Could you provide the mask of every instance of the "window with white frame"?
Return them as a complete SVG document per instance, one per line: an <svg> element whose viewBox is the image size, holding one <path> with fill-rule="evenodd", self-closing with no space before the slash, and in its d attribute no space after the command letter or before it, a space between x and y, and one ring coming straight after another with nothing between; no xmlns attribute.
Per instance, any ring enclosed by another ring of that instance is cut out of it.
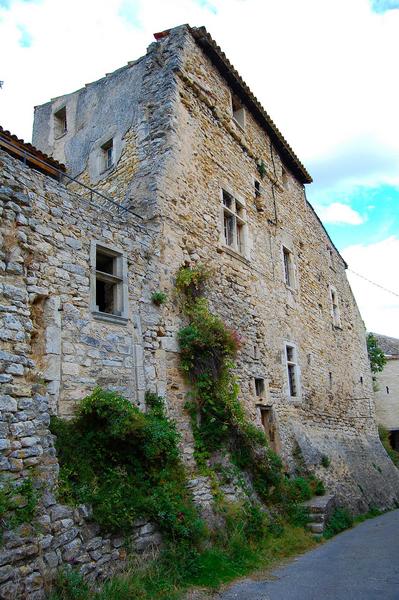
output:
<svg viewBox="0 0 399 600"><path fill-rule="evenodd" d="M294 398L300 396L300 377L297 356L297 352L296 348L293 344L285 343L285 356L287 373L288 389L288 395Z"/></svg>
<svg viewBox="0 0 399 600"><path fill-rule="evenodd" d="M54 113L54 137L57 138L63 136L67 131L67 115L66 106L65 106Z"/></svg>
<svg viewBox="0 0 399 600"><path fill-rule="evenodd" d="M283 260L284 276L284 280L287 286L291 288L295 288L295 283L294 266L293 255L291 251L287 247L283 246L282 248Z"/></svg>
<svg viewBox="0 0 399 600"><path fill-rule="evenodd" d="M246 251L246 224L245 207L241 202L232 196L229 192L222 190L223 224L223 228L224 244L239 253L244 255Z"/></svg>
<svg viewBox="0 0 399 600"><path fill-rule="evenodd" d="M338 295L336 290L334 287L330 286L331 312L332 316L333 326L337 327L341 327L341 320L338 299Z"/></svg>
<svg viewBox="0 0 399 600"><path fill-rule="evenodd" d="M231 96L231 103L233 119L242 129L245 129L245 109L243 103L239 97L232 93Z"/></svg>
<svg viewBox="0 0 399 600"><path fill-rule="evenodd" d="M91 249L91 307L92 311L96 316L106 318L113 320L127 320L127 263L126 258L120 250L114 247L107 246L100 243L93 242Z"/></svg>
<svg viewBox="0 0 399 600"><path fill-rule="evenodd" d="M104 171L111 168L114 164L114 154L113 139L111 139L101 146L102 154L102 170Z"/></svg>

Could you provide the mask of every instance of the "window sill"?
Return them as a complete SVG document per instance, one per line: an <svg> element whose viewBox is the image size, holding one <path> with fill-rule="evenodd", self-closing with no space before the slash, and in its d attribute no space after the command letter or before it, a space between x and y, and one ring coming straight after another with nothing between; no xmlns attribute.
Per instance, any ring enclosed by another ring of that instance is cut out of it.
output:
<svg viewBox="0 0 399 600"><path fill-rule="evenodd" d="M343 327L339 325L335 325L333 324L332 326L333 330L342 331L343 331Z"/></svg>
<svg viewBox="0 0 399 600"><path fill-rule="evenodd" d="M107 173L112 172L115 168L115 164L114 164L109 167L108 167L102 171L100 172L100 176L101 176Z"/></svg>
<svg viewBox="0 0 399 600"><path fill-rule="evenodd" d="M59 140L66 136L68 132L69 131L66 131L61 134L56 136L54 136L54 140Z"/></svg>
<svg viewBox="0 0 399 600"><path fill-rule="evenodd" d="M298 289L291 287L293 286L288 285L285 281L285 286L287 290L288 290L294 294L296 294L297 290Z"/></svg>
<svg viewBox="0 0 399 600"><path fill-rule="evenodd" d="M120 315L111 314L109 313L105 313L98 311L92 311L93 318L96 320L122 325L126 325L128 322L128 318Z"/></svg>
<svg viewBox="0 0 399 600"><path fill-rule="evenodd" d="M287 396L288 400L293 406L297 405L299 406L303 404L303 400L301 396Z"/></svg>
<svg viewBox="0 0 399 600"><path fill-rule="evenodd" d="M243 255L234 250L228 246L224 245L220 246L219 245L218 251L220 252L224 252L237 259L244 263L244 264L249 265L251 264L249 259L248 259Z"/></svg>
<svg viewBox="0 0 399 600"><path fill-rule="evenodd" d="M232 116L232 120L235 125L241 130L241 132L245 134L245 128L233 117Z"/></svg>

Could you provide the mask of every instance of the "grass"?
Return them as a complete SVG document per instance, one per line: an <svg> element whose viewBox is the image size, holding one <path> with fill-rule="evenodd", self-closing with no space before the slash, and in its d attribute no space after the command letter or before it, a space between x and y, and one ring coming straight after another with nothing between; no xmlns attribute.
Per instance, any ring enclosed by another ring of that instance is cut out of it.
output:
<svg viewBox="0 0 399 600"><path fill-rule="evenodd" d="M367 513L360 514L353 517L345 508L337 508L332 515L324 532L323 536L325 539L329 539L341 532L365 521L381 515L387 511L382 511L372 506Z"/></svg>
<svg viewBox="0 0 399 600"><path fill-rule="evenodd" d="M314 547L316 543L312 536L302 528L286 525L280 536L267 535L258 542L248 543L239 527L228 534L225 531L213 545L200 551L196 551L188 547L184 550L171 546L163 550L159 556L150 561L142 561L134 560L124 574L113 578L106 582L100 590L94 591L87 586L76 572L66 571L61 573L55 586L49 597L50 600L180 600L188 590L194 587L214 591L222 585L241 577L271 568L283 560Z"/></svg>

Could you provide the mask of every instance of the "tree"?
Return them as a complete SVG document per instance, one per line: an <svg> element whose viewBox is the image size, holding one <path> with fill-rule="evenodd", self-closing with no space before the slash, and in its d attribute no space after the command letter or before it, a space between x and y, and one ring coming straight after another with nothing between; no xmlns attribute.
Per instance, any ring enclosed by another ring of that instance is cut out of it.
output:
<svg viewBox="0 0 399 600"><path fill-rule="evenodd" d="M386 363L387 362L383 351L378 345L377 339L375 337L371 332L367 336L367 347L371 370L373 374L381 372L383 370Z"/></svg>

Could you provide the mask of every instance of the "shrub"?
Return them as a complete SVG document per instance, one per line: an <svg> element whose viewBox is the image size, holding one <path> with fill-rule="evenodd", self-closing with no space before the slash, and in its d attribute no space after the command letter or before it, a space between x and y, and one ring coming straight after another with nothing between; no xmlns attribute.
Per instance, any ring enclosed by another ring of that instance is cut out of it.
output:
<svg viewBox="0 0 399 600"><path fill-rule="evenodd" d="M161 291L157 291L152 293L151 298L152 302L157 306L159 306L163 304L167 301L167 294Z"/></svg>
<svg viewBox="0 0 399 600"><path fill-rule="evenodd" d="M202 536L203 526L192 503L191 497L186 488L186 476L179 455L178 446L179 436L173 423L165 416L162 399L152 394L147 395L148 413L143 414L127 400L115 393L96 388L92 394L81 401L73 420L67 422L57 418L52 419L51 430L57 436L56 444L60 465L59 499L72 504L89 503L93 508L93 518L107 531L128 530L138 517L145 517L156 523L167 538L197 540Z"/></svg>
<svg viewBox="0 0 399 600"><path fill-rule="evenodd" d="M354 520L350 513L346 509L342 508L337 508L332 515L328 522L323 535L327 539L328 539L341 532L353 526Z"/></svg>
<svg viewBox="0 0 399 600"><path fill-rule="evenodd" d="M32 479L28 478L14 481L3 477L0 483L0 540L4 530L7 529L11 530L16 528L25 523L30 523L34 516L38 500L38 492L34 488Z"/></svg>
<svg viewBox="0 0 399 600"><path fill-rule="evenodd" d="M322 455L321 461L321 465L325 468L328 468L330 466L331 462L330 458L326 455Z"/></svg>

